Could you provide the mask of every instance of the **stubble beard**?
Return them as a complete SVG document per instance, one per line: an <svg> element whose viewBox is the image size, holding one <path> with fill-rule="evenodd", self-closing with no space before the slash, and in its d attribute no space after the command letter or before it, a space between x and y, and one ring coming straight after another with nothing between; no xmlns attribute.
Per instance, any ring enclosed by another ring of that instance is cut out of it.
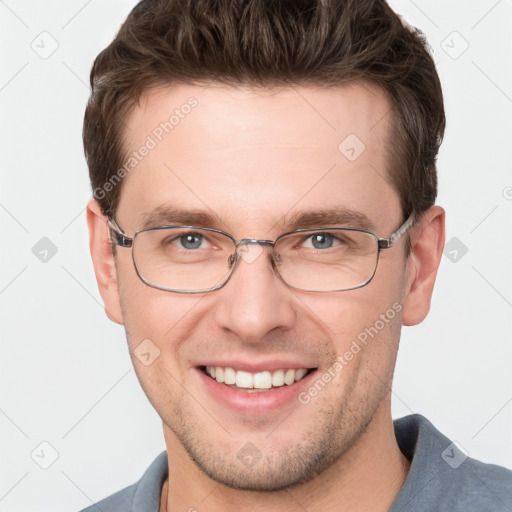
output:
<svg viewBox="0 0 512 512"><path fill-rule="evenodd" d="M181 404L163 420L179 441L194 464L211 479L232 489L265 492L274 492L297 487L312 480L338 462L361 439L372 420L387 391L387 387L383 385L378 390L372 389L368 399L360 401L355 408L351 402L343 399L331 409L325 408L308 412L307 406L288 417L283 423L290 421L290 425L302 425L307 417L313 420L311 426L301 433L299 439L290 439L280 445L271 443L274 433L269 433L264 447L258 447L255 440L253 450L258 450L259 460L250 464L237 455L245 443L227 436L222 440L208 440L202 433L204 421L191 420L191 416ZM250 442L251 434L249 428L246 442Z"/></svg>

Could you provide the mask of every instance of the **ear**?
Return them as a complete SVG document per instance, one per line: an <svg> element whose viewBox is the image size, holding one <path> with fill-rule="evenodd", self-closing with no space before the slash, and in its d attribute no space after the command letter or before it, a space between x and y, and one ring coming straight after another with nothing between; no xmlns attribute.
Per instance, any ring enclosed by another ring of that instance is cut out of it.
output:
<svg viewBox="0 0 512 512"><path fill-rule="evenodd" d="M121 325L124 323L121 309L117 278L117 272L115 262L115 258L112 252L110 243L107 223L107 219L101 212L101 208L99 204L95 199L91 199L87 205L86 211L89 234L89 240L90 250L93 262L95 274L99 290L105 306L105 311L109 319Z"/></svg>
<svg viewBox="0 0 512 512"><path fill-rule="evenodd" d="M429 311L433 289L445 242L445 212L440 206L433 206L423 214L420 221L411 231L411 252L407 260L406 281L404 293L404 304L402 321L404 325L411 326L421 323L426 317Z"/></svg>

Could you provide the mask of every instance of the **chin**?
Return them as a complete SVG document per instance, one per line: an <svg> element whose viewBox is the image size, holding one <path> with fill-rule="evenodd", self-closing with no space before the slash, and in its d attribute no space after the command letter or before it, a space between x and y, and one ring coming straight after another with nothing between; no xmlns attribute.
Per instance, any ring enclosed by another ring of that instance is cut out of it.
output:
<svg viewBox="0 0 512 512"><path fill-rule="evenodd" d="M313 479L327 467L320 467L331 465L326 460L320 461L305 461L294 459L289 456L277 461L274 456L270 458L264 457L256 462L251 466L242 467L245 463L237 461L230 464L226 460L221 463L209 464L205 461L193 460L203 473L211 479L231 489L260 492L276 492L302 485Z"/></svg>
<svg viewBox="0 0 512 512"><path fill-rule="evenodd" d="M218 441L209 442L197 435L200 430L191 435L190 431L181 433L178 439L197 468L210 479L231 489L264 492L275 492L299 486L310 481L336 463L352 444L352 436L341 438L331 429L326 429L320 432L318 430L301 434L301 439L291 441L281 437L279 446L266 441L266 447L259 450L255 445L260 441L237 443L232 438L230 442L238 446L221 445Z"/></svg>

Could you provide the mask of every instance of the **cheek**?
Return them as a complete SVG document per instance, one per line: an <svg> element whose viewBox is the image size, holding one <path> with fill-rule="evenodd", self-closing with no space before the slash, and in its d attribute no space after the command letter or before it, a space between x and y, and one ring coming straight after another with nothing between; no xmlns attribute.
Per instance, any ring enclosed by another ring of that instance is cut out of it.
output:
<svg viewBox="0 0 512 512"><path fill-rule="evenodd" d="M181 381L189 365L188 355L190 351L187 341L192 340L203 327L205 315L209 302L209 298L199 294L179 294L158 290L143 283L136 274L128 272L122 280L119 291L128 345L134 366L139 367L141 380L166 382L173 379L166 372L171 372L172 376ZM156 354L155 362L143 368L148 356L141 355L149 353L151 358Z"/></svg>
<svg viewBox="0 0 512 512"><path fill-rule="evenodd" d="M178 403L182 398L183 390L175 382L182 382L186 374L187 360L182 349L191 329L192 315L197 298L192 299L172 296L171 294L154 289L142 283L130 282L125 281L120 288L121 301L127 339L131 360L140 383L149 400L157 410L163 410L169 402Z"/></svg>
<svg viewBox="0 0 512 512"><path fill-rule="evenodd" d="M308 315L308 319L324 330L331 340L332 346L338 357L337 369L344 375L343 380L351 382L350 386L365 389L370 385L369 380L375 385L389 380L394 367L400 334L402 309L402 280L398 261L389 259L380 263L373 280L366 286L359 289L324 295L303 295L301 299L305 306L304 313Z"/></svg>
<svg viewBox="0 0 512 512"><path fill-rule="evenodd" d="M144 340L149 339L161 349L165 348L163 344L168 341L174 327L179 324L179 319L186 316L187 311L191 306L187 300L183 301L183 297L177 297L173 294L153 288L142 282L136 273L131 260L128 260L119 265L118 274L119 293L124 323L131 352Z"/></svg>
<svg viewBox="0 0 512 512"><path fill-rule="evenodd" d="M401 309L401 289L398 285L394 289L390 287L380 287L372 281L368 286L359 289L323 295L303 295L299 298L304 306L303 313L307 318L324 330L332 339L347 340L351 338L357 338L358 335L378 322L377 327L382 330L380 319L382 314L386 317L383 321L394 320Z"/></svg>
<svg viewBox="0 0 512 512"><path fill-rule="evenodd" d="M201 300L198 296L176 297L167 292L159 291L148 287L149 293L139 288L128 294L121 290L123 313L126 326L130 336L151 338L157 343L167 347L183 337L183 332L189 329L195 316L194 310Z"/></svg>

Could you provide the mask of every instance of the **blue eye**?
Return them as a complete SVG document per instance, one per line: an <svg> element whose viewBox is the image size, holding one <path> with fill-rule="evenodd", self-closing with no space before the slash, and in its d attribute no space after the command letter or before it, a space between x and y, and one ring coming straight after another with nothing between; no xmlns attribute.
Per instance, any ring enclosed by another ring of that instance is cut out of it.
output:
<svg viewBox="0 0 512 512"><path fill-rule="evenodd" d="M179 240L183 248L190 250L194 249L198 249L201 245L203 240L203 236L195 233L189 233L179 236Z"/></svg>
<svg viewBox="0 0 512 512"><path fill-rule="evenodd" d="M333 247L333 240L334 238L332 234L328 233L317 233L311 236L311 242L315 249L325 249Z"/></svg>

